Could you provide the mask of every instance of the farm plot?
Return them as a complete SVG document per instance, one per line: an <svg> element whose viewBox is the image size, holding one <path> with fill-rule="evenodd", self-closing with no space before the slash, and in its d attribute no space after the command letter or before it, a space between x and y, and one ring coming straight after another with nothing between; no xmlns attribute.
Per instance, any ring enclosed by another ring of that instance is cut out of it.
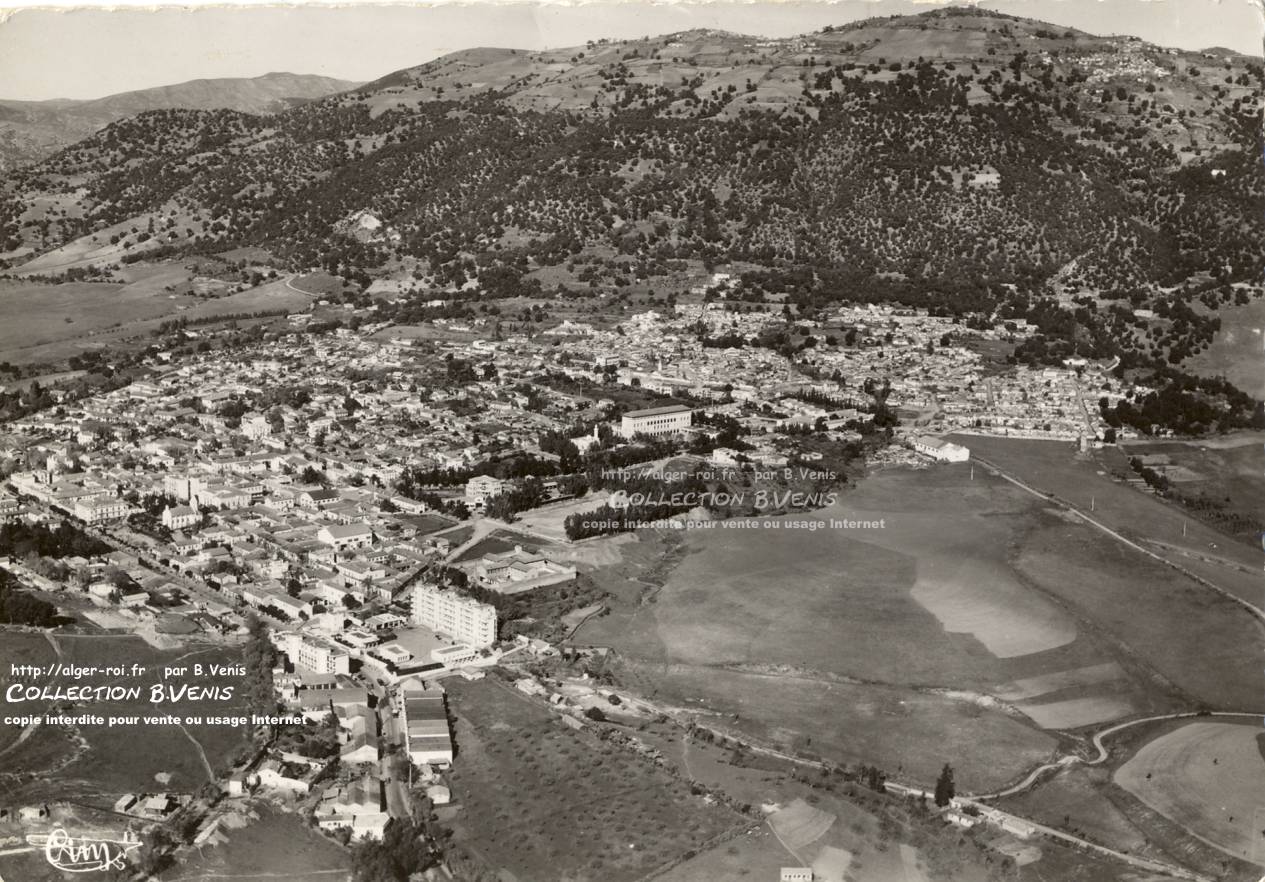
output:
<svg viewBox="0 0 1265 882"><path fill-rule="evenodd" d="M522 882L568 879L607 882L638 879L743 822L734 812L692 795L689 785L630 753L562 725L554 715L498 682L453 683L449 687L459 753L453 772L453 787L462 808L454 823L457 842L495 871L506 870Z"/></svg>

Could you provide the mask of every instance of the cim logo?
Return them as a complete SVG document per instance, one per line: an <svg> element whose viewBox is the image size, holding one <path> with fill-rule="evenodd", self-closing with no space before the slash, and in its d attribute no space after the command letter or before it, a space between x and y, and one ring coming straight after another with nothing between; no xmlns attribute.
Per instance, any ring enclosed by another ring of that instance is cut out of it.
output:
<svg viewBox="0 0 1265 882"><path fill-rule="evenodd" d="M129 832L122 840L103 839L71 836L63 829L58 828L46 835L27 835L27 843L43 848L46 859L50 865L59 870L70 873L84 873L127 868L127 855L140 847L141 841Z"/></svg>

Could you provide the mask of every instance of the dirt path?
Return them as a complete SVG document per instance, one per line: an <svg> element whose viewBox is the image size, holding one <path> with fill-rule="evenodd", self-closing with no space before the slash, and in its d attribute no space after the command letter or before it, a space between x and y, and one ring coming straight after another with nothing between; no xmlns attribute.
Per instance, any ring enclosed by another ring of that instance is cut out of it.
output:
<svg viewBox="0 0 1265 882"><path fill-rule="evenodd" d="M186 737L191 741L198 753L202 764L207 774L209 783L216 783L217 777L209 761L201 744L188 730L183 723L177 723L178 726Z"/></svg>

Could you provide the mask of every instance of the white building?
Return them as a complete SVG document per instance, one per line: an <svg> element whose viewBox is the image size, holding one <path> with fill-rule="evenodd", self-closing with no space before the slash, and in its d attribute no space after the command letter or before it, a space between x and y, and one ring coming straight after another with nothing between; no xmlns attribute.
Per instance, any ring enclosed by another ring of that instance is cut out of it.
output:
<svg viewBox="0 0 1265 882"><path fill-rule="evenodd" d="M479 602L450 590L442 590L435 585L419 584L413 590L412 604L413 622L446 634L455 639L479 648L495 644L497 632L496 610L493 606Z"/></svg>
<svg viewBox="0 0 1265 882"><path fill-rule="evenodd" d="M80 500L75 503L72 513L81 520L90 524L120 519L126 517L131 509L125 500L111 497L99 497Z"/></svg>
<svg viewBox="0 0 1265 882"><path fill-rule="evenodd" d="M318 540L341 551L351 548L364 548L373 544L373 532L368 525L361 523L355 524L337 524L324 526L317 533Z"/></svg>
<svg viewBox="0 0 1265 882"><path fill-rule="evenodd" d="M503 493L506 488L506 482L491 476L480 475L470 479L467 483L465 489L465 499L467 506L473 509L482 509L488 500Z"/></svg>
<svg viewBox="0 0 1265 882"><path fill-rule="evenodd" d="M164 509L161 520L164 526L172 530L182 530L197 524L200 519L199 514L188 506L175 506Z"/></svg>
<svg viewBox="0 0 1265 882"><path fill-rule="evenodd" d="M272 433L272 428L267 417L258 413L244 415L241 421L241 432L245 437L256 440L267 437Z"/></svg>
<svg viewBox="0 0 1265 882"><path fill-rule="evenodd" d="M291 662L296 667L319 673L347 674L350 670L350 658L346 653L329 644L298 633L288 632L283 637L283 648Z"/></svg>
<svg viewBox="0 0 1265 882"><path fill-rule="evenodd" d="M937 438L929 436L914 436L911 441L915 451L938 461L951 462L964 462L968 460L970 453L968 448Z"/></svg>
<svg viewBox="0 0 1265 882"><path fill-rule="evenodd" d="M658 437L676 434L690 428L692 421L692 410L684 405L670 405L666 406L628 412L622 416L620 434L627 439L637 434L641 434Z"/></svg>

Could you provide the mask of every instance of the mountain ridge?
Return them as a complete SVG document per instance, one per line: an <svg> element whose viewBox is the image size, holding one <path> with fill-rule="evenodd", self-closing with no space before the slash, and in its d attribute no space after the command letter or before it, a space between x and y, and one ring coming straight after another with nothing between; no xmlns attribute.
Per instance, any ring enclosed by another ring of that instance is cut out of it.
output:
<svg viewBox="0 0 1265 882"><path fill-rule="evenodd" d="M961 10L936 10L915 16L867 20L798 37L769 39L702 30L544 51L470 49L395 72L369 84L267 117L231 111L158 110L122 120L9 179L0 193L0 255L22 274L109 273L112 266L250 246L286 269L320 268L366 290L379 277L450 297L583 296L654 288L687 261L750 267L745 290L779 295L793 314L809 315L838 300L896 301L949 312L969 321L996 314L1025 318L1044 330L1022 356L1039 363L1078 355L1164 369L1206 349L1218 327L1217 308L1259 291L1262 262L1260 89L1265 70L1250 58L1166 49L1129 37L1098 37L1032 20Z"/></svg>
<svg viewBox="0 0 1265 882"><path fill-rule="evenodd" d="M285 109L297 102L312 100L357 87L358 83L315 75L273 72L255 77L201 78L178 83L116 93L93 99L50 99L38 101L0 99L0 172L38 161L118 120L146 111L182 107L193 109L229 109L255 113L274 113Z"/></svg>

